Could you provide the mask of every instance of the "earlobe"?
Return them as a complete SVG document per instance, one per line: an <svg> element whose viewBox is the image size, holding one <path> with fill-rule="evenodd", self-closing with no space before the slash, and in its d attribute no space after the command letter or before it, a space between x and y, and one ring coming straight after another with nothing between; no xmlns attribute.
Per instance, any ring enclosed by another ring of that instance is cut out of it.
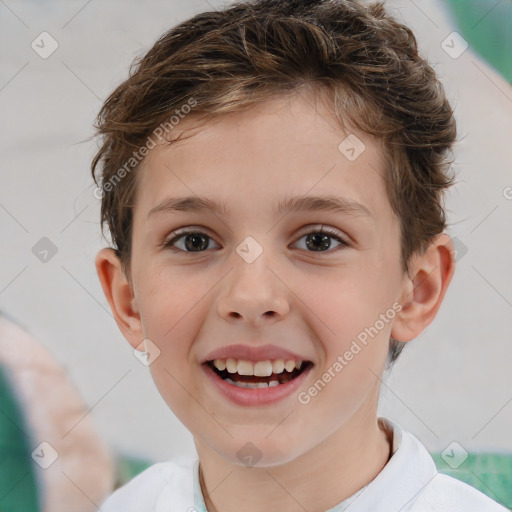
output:
<svg viewBox="0 0 512 512"><path fill-rule="evenodd" d="M403 308L397 316L390 335L398 341L406 342L416 338L434 319L440 307L455 269L455 255L453 245L449 236L443 233L435 237L425 251L421 254L417 254L412 257L409 266L409 275L404 277L404 286L401 304Z"/></svg>
<svg viewBox="0 0 512 512"><path fill-rule="evenodd" d="M133 292L132 288L122 270L121 263L114 250L109 248L104 248L98 252L95 262L97 272L103 291L112 311L115 320L119 328L125 337L134 348L138 347L144 337L142 331L142 325L139 310Z"/></svg>

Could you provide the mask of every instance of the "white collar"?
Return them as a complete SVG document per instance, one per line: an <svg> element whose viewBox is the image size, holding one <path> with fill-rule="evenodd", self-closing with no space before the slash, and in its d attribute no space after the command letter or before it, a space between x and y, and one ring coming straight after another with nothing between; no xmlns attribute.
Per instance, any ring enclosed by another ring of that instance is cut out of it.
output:
<svg viewBox="0 0 512 512"><path fill-rule="evenodd" d="M393 433L392 450L392 456L385 466L371 482L348 498L325 512L340 512L350 507L350 512L360 512L372 510L386 510L387 512L406 511L412 506L412 502L438 473L434 461L426 449L414 435L403 430L401 426L385 417L378 418ZM195 508L200 512L207 512L199 482L199 460L196 459L193 469L194 480L193 484Z"/></svg>

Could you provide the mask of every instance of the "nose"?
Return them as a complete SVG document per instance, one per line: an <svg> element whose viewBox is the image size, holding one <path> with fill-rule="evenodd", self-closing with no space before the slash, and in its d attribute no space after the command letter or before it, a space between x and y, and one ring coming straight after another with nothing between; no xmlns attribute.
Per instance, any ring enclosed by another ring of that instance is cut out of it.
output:
<svg viewBox="0 0 512 512"><path fill-rule="evenodd" d="M243 322L256 327L282 320L289 311L289 290L279 277L275 269L268 266L268 260L261 255L255 262L248 263L241 258L234 262L234 267L227 277L222 291L218 301L218 312L227 322Z"/></svg>

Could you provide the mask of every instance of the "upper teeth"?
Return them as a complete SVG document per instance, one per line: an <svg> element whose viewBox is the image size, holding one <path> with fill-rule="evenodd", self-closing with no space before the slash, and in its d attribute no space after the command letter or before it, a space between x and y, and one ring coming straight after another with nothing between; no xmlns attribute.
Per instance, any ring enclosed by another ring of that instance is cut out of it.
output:
<svg viewBox="0 0 512 512"><path fill-rule="evenodd" d="M266 377L271 375L272 373L277 374L281 373L285 370L291 373L295 368L300 369L303 361L277 359L272 361L268 360L260 361L253 363L252 361L244 360L238 360L231 358L225 359L216 359L212 362L219 371L226 370L230 373L237 373L241 375Z"/></svg>

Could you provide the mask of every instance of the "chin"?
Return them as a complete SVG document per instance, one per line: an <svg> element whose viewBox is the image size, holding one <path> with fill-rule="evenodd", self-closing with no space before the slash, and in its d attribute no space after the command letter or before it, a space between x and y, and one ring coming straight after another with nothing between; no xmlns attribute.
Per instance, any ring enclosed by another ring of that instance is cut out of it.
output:
<svg viewBox="0 0 512 512"><path fill-rule="evenodd" d="M248 437L229 442L231 448L227 450L223 449L219 452L229 463L241 466L262 468L280 466L289 463L301 455L303 451L299 451L297 446L284 442L282 438L277 438L273 440L266 439L264 434L260 438L254 437Z"/></svg>

